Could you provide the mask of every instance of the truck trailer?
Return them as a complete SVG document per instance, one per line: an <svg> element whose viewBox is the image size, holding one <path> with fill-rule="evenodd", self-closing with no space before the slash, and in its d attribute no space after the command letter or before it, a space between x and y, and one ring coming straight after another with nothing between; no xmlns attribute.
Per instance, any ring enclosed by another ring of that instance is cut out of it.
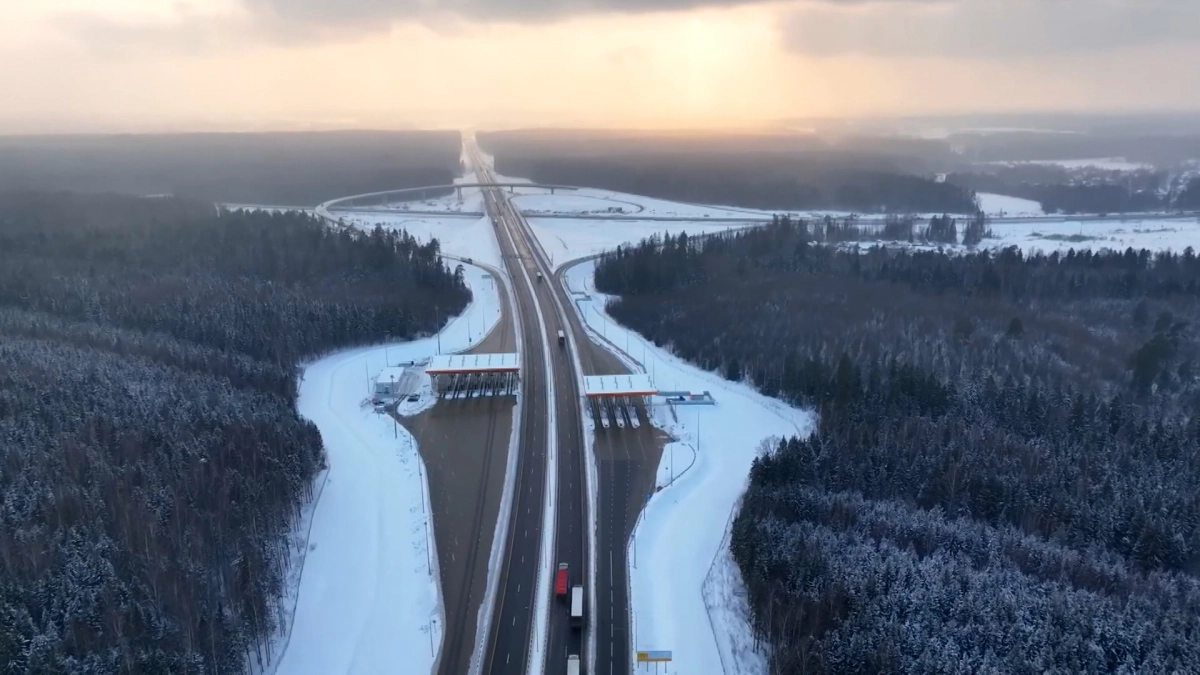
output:
<svg viewBox="0 0 1200 675"><path fill-rule="evenodd" d="M580 675L580 660L578 655L569 655L567 661L567 675Z"/></svg>
<svg viewBox="0 0 1200 675"><path fill-rule="evenodd" d="M580 628L583 624L583 605L584 601L582 585L575 585L572 589L570 615L572 627Z"/></svg>
<svg viewBox="0 0 1200 675"><path fill-rule="evenodd" d="M567 563L560 563L556 574L555 583L555 594L560 597L565 598L568 590L568 567Z"/></svg>

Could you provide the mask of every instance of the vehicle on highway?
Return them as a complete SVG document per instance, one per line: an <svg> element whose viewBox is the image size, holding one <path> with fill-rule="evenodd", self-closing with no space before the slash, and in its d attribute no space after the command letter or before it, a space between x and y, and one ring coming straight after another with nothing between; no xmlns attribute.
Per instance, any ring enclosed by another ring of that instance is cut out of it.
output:
<svg viewBox="0 0 1200 675"><path fill-rule="evenodd" d="M567 661L567 675L579 675L581 671L580 668L580 660L578 655L569 655Z"/></svg>
<svg viewBox="0 0 1200 675"><path fill-rule="evenodd" d="M571 605L571 610L570 614L572 627L581 628L583 623L583 585L576 585L572 588Z"/></svg>
<svg viewBox="0 0 1200 675"><path fill-rule="evenodd" d="M543 281L543 276L541 272L537 272L536 278L539 283Z"/></svg>
<svg viewBox="0 0 1200 675"><path fill-rule="evenodd" d="M555 594L560 597L564 597L567 595L568 583L568 564L564 562L559 564L555 581Z"/></svg>
<svg viewBox="0 0 1200 675"><path fill-rule="evenodd" d="M558 341L560 345L565 345L565 335L564 331L560 329L557 333L558 337Z"/></svg>

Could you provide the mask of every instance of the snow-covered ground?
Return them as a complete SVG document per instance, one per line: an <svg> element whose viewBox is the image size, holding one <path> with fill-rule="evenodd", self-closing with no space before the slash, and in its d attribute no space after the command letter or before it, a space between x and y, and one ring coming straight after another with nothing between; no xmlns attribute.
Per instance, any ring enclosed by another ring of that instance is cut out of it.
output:
<svg viewBox="0 0 1200 675"><path fill-rule="evenodd" d="M982 245L989 248L1001 248L1015 245L1026 251L1040 250L1045 252L1090 249L1106 249L1123 250L1130 247L1137 249L1182 251L1190 246L1200 251L1200 219L1144 220L1137 219L1119 220L1115 218L1093 221L995 223L991 225L995 239L985 239Z"/></svg>
<svg viewBox="0 0 1200 675"><path fill-rule="evenodd" d="M303 527L296 537L302 544L298 588L290 589L285 602L295 602L290 634L278 642L283 654L276 671L279 675L395 672L430 673L442 640L442 607L424 469L412 436L370 406L371 378L388 364L424 360L438 351L438 338L432 337L410 342L341 351L304 367L297 410L320 428L330 468L318 483L319 496L311 513L311 529ZM439 337L442 351L466 350L496 324L500 313L497 289L480 268L466 266L465 278L475 298L463 314L450 321ZM403 405L418 409L430 401L426 376L421 386L422 401Z"/></svg>
<svg viewBox="0 0 1200 675"><path fill-rule="evenodd" d="M745 216L768 217L779 212L735 207L711 206L682 203L631 194L591 188L582 188L575 190L557 192L553 195L544 192L515 195L513 202L529 216L540 215L604 214L609 209L621 209L621 215L636 215L648 217L684 217L702 219L706 217L733 218Z"/></svg>
<svg viewBox="0 0 1200 675"><path fill-rule="evenodd" d="M1142 163L1130 162L1120 156L1116 158L1093 158L1089 159L1002 161L992 162L992 164L1010 166L1015 166L1023 164L1029 164L1053 166L1058 166L1069 169L1091 168L1112 171L1124 171L1128 172L1153 169L1153 165Z"/></svg>
<svg viewBox="0 0 1200 675"><path fill-rule="evenodd" d="M396 201L389 202L386 208L402 211L409 211L481 212L485 209L481 187L464 187L454 193L430 199L415 199L401 200L399 194ZM455 180L455 184L469 184L477 182L474 172L469 172Z"/></svg>
<svg viewBox="0 0 1200 675"><path fill-rule="evenodd" d="M649 500L630 546L631 597L635 635L631 650L671 650L674 660L655 669L645 663L636 672L669 675L688 673L764 674L765 655L753 651L744 598L739 606L741 576L729 555L725 540L727 523L747 483L749 469L764 439L809 432L813 415L757 393L751 388L698 369L644 341L639 335L620 326L603 312L604 299L592 286L593 262L585 262L572 267L565 276L572 291L586 291L594 298L580 310L590 328L625 353L625 359L640 364L660 389L710 391L717 401L713 406L680 406L674 414L667 406L654 407L654 423L677 439L665 449L659 471L659 491Z"/></svg>
<svg viewBox="0 0 1200 675"><path fill-rule="evenodd" d="M987 193L977 193L981 210L986 214L990 216L1016 217L1039 216L1045 215L1040 203L1032 200L1003 195Z"/></svg>
<svg viewBox="0 0 1200 675"><path fill-rule="evenodd" d="M378 213L348 215L343 216L348 224L370 232L377 224L391 230L404 230L421 242L427 242L435 238L439 240L441 252L461 258L469 258L497 268L503 268L499 247L490 220L486 217L472 220L468 218L442 218L426 216L405 216L400 214Z"/></svg>
<svg viewBox="0 0 1200 675"><path fill-rule="evenodd" d="M593 255L625 243L636 243L655 234L686 232L690 235L726 231L738 227L728 223L624 221L555 219L551 218L527 218L542 246L556 264L577 258Z"/></svg>

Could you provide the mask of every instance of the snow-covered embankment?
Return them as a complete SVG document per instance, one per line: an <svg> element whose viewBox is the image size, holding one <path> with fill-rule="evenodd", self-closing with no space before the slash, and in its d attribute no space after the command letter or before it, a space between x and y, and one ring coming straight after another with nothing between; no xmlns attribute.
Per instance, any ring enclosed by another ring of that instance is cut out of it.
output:
<svg viewBox="0 0 1200 675"><path fill-rule="evenodd" d="M297 565L284 604L295 607L289 635L281 639L277 648L283 652L276 671L279 675L347 673L431 672L441 645L442 610L426 477L414 439L388 416L377 413L370 404L371 379L386 365L425 359L438 351L438 337L342 351L305 366L297 405L301 415L315 423L323 436L329 468L318 480L319 497L304 515L312 521L296 535L308 538L302 565ZM501 313L496 286L479 267L465 266L465 278L475 298L463 314L451 320L439 336L442 352L462 350L479 341L497 322ZM422 376L422 404L429 400L428 376Z"/></svg>

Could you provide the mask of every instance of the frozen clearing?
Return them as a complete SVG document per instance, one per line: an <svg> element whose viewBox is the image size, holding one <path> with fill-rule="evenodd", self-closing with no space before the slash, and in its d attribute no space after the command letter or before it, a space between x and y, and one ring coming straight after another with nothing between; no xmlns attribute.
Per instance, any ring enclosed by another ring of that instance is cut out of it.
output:
<svg viewBox="0 0 1200 675"><path fill-rule="evenodd" d="M389 363L424 360L437 352L437 338L431 337L410 342L345 350L312 363L304 368L298 403L299 413L316 424L322 435L329 465L315 507L302 556L298 589L287 594L295 603L290 635L281 638L279 648L284 650L276 671L280 675L396 672L400 663L404 672L431 672L442 640L442 612L436 553L431 547L433 525L423 507L428 489L414 439L388 417L375 412L370 403L371 378ZM440 335L442 351L465 350L495 325L501 312L496 287L479 267L465 266L465 276L475 299L463 314L451 320ZM421 378L422 403L429 400L426 377Z"/></svg>
<svg viewBox="0 0 1200 675"><path fill-rule="evenodd" d="M735 207L709 206L676 202L637 195L592 188L582 188L570 191L560 191L553 195L543 190L522 195L520 187L513 201L522 211L532 215L567 215L591 213L601 213L610 208L622 208L625 215L638 215L650 217L693 217L699 219L706 217L734 218L743 216L768 217L779 212Z"/></svg>
<svg viewBox="0 0 1200 675"><path fill-rule="evenodd" d="M344 218L348 224L368 232L378 225L388 230L404 230L420 242L426 243L434 239L439 240L441 253L461 258L470 258L499 269L503 267L500 252L490 220L486 217L473 220L466 218L444 218L425 216L380 213L371 215L361 214L348 215Z"/></svg>
<svg viewBox="0 0 1200 675"><path fill-rule="evenodd" d="M626 243L636 243L655 234L687 232L689 235L728 231L739 227L728 223L624 221L580 220L530 217L528 221L538 239L553 263L559 264L572 259L594 255Z"/></svg>
<svg viewBox="0 0 1200 675"><path fill-rule="evenodd" d="M1115 158L1104 158L1057 160L996 161L990 164L1009 166L1016 166L1024 164L1059 166L1067 170L1075 169L1090 168L1111 171L1119 171L1130 172L1142 170L1150 170L1154 168L1151 164L1130 162L1121 157Z"/></svg>
<svg viewBox="0 0 1200 675"><path fill-rule="evenodd" d="M1012 217L1041 216L1045 215L1040 203L1032 200L1003 195L987 193L977 193L981 210L989 216L998 217Z"/></svg>
<svg viewBox="0 0 1200 675"><path fill-rule="evenodd" d="M467 187L450 194L428 199L415 199L390 201L385 208L401 211L410 210L460 212L464 211L473 212L480 212L484 210L482 190L477 187ZM455 184L467 184L477 182L474 173L469 173L456 179Z"/></svg>
<svg viewBox="0 0 1200 675"><path fill-rule="evenodd" d="M663 488L651 498L636 529L630 548L631 598L634 615L634 650L671 650L674 660L657 668L645 663L634 672L667 675L690 673L762 674L766 666L765 655L753 651L744 598L740 574L728 554L725 538L727 523L747 483L749 468L765 438L808 433L814 416L715 375L698 369L644 341L639 335L620 326L603 312L605 296L596 293L592 282L594 263L588 260L573 267L566 274L570 290L590 293L593 299L582 312L588 325L648 371L658 389L711 391L717 405L680 406L674 414L664 405L654 406L654 423L677 439L664 450L657 483Z"/></svg>
<svg viewBox="0 0 1200 675"><path fill-rule="evenodd" d="M1196 218L1165 220L1142 220L1134 218L1123 220L1114 218L1100 221L1033 222L1027 223L993 223L991 228L996 238L984 240L983 246L990 248L1001 248L1015 245L1028 252L1038 250L1046 252L1089 249L1097 250L1106 249L1123 250L1130 247L1137 249L1182 251L1188 247L1200 250L1200 221Z"/></svg>

